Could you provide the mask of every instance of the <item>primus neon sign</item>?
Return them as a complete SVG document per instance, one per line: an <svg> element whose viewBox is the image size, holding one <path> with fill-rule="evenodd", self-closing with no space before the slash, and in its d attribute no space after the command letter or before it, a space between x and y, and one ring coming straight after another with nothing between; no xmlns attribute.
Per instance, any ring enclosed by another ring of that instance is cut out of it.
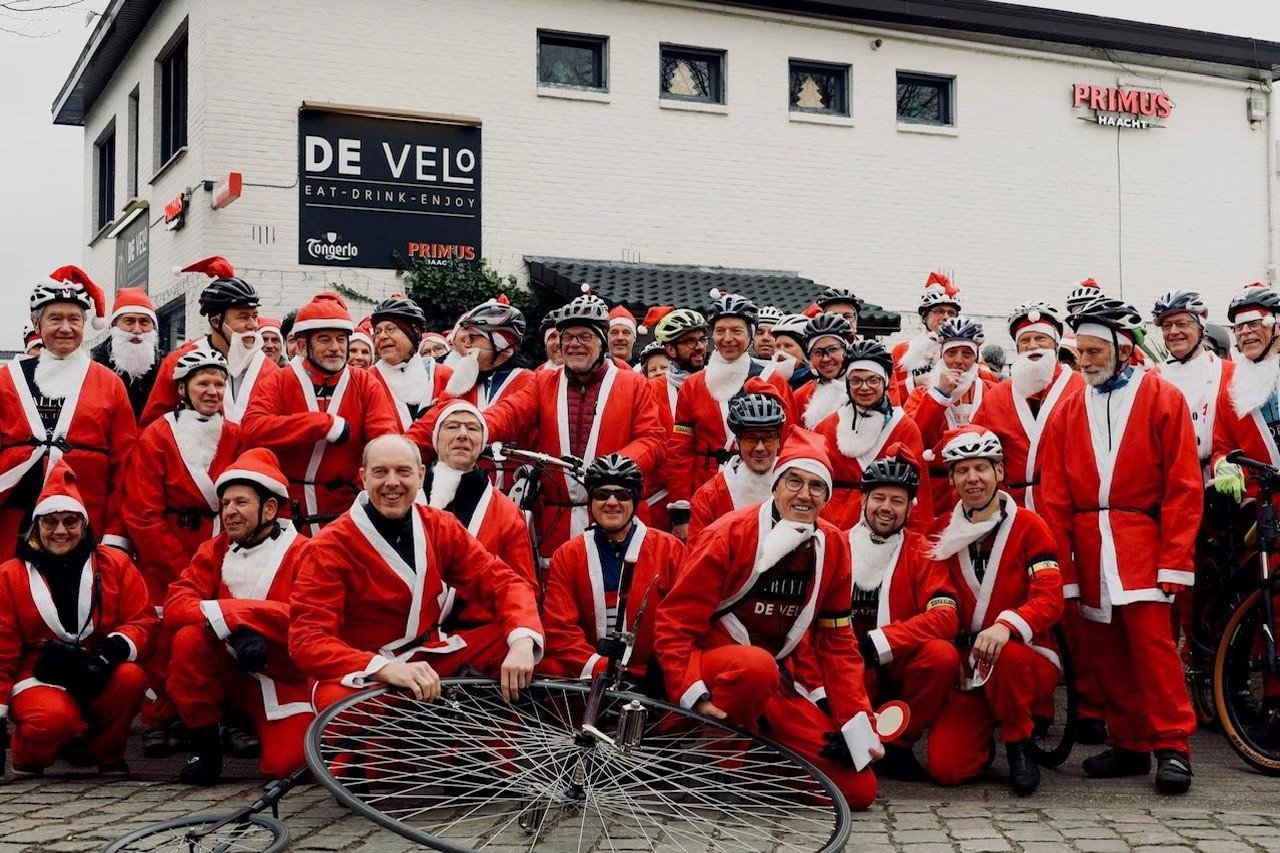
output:
<svg viewBox="0 0 1280 853"><path fill-rule="evenodd" d="M1074 109L1084 108L1094 110L1096 123L1103 126L1137 129L1146 129L1157 126L1156 121L1167 118L1173 112L1174 104L1170 96L1163 92L1146 91L1116 87L1104 87L1077 83L1072 85L1072 100Z"/></svg>

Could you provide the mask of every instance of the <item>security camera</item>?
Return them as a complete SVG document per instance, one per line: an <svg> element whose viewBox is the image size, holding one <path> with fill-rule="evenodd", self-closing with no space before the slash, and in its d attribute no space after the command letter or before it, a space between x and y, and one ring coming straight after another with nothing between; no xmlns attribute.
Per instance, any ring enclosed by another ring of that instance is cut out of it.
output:
<svg viewBox="0 0 1280 853"><path fill-rule="evenodd" d="M879 38L875 38L871 41L870 45L873 50L877 50L881 48L883 44L883 39Z"/></svg>

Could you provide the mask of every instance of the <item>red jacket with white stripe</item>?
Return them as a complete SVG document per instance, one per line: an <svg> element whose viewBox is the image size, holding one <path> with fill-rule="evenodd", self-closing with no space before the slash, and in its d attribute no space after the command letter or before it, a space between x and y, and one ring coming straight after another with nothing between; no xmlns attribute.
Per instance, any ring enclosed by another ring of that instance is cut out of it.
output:
<svg viewBox="0 0 1280 853"><path fill-rule="evenodd" d="M157 371L156 378L139 421L139 428L144 429L160 417L177 410L179 401L176 383L173 374L179 357L209 342L209 336L186 342L163 358ZM259 386L259 381L279 370L279 366L259 351L253 356L240 381L238 393L233 393L232 385L228 384L223 409L228 421L239 424Z"/></svg>
<svg viewBox="0 0 1280 853"><path fill-rule="evenodd" d="M994 384L986 378L989 373L980 370L971 387L966 391L964 400L952 405L950 400L935 388L925 385L913 389L902 406L906 414L914 420L920 431L924 448L935 448L948 430L972 421L981 410L986 394ZM927 465L932 499L932 510L935 516L949 512L956 502L956 496L945 469L938 461Z"/></svg>
<svg viewBox="0 0 1280 853"><path fill-rule="evenodd" d="M899 659L906 659L932 639L955 640L959 627L956 595L946 566L928 557L930 543L923 535L907 529L899 535L896 554L879 580L880 589L876 625L868 634L878 654L878 663L884 665ZM865 568L860 569L855 557L853 582L870 589L877 579L868 577ZM854 538L851 530L847 535L852 551Z"/></svg>
<svg viewBox="0 0 1280 853"><path fill-rule="evenodd" d="M1280 452L1259 407L1243 413L1238 412L1232 400L1233 386L1242 379L1242 374L1234 371L1231 379L1220 384L1216 405L1216 415L1213 434L1212 456L1209 466L1210 470L1231 451L1241 450L1246 457L1280 467ZM1251 472L1245 469L1248 494L1257 496L1257 483Z"/></svg>

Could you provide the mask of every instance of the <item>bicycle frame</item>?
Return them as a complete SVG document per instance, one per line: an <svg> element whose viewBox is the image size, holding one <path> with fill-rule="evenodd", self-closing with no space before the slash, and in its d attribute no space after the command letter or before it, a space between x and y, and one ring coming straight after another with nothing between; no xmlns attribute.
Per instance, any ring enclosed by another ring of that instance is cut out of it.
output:
<svg viewBox="0 0 1280 853"><path fill-rule="evenodd" d="M184 840L192 853L197 849L197 843L206 837L231 824L242 823L251 815L258 814L269 808L273 817L279 819L278 803L283 797L309 775L310 769L305 764L288 776L278 780L274 780L264 786L263 794L251 804L228 814L222 820L201 829L188 832Z"/></svg>
<svg viewBox="0 0 1280 853"><path fill-rule="evenodd" d="M1268 464L1245 457L1239 450L1228 453L1227 460L1253 471L1259 485L1257 541L1258 555L1258 567L1257 586L1261 591L1264 621L1261 627L1267 659L1268 672L1273 677L1280 676L1280 662L1276 655L1275 616L1270 588L1273 584L1270 565L1271 554L1280 535L1280 529L1274 505L1274 499L1280 492L1280 470Z"/></svg>

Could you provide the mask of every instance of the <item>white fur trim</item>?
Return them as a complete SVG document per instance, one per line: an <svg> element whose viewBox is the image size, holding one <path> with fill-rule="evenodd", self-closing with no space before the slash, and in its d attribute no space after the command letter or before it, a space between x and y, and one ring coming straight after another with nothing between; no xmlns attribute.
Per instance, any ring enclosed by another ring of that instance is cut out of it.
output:
<svg viewBox="0 0 1280 853"><path fill-rule="evenodd" d="M81 503L68 495L52 495L37 504L33 512L33 518L57 512L75 512L87 518L87 510Z"/></svg>
<svg viewBox="0 0 1280 853"><path fill-rule="evenodd" d="M1064 599L1079 599L1081 594L1079 584L1063 584L1063 591Z"/></svg>
<svg viewBox="0 0 1280 853"><path fill-rule="evenodd" d="M1193 572L1167 569L1159 569L1157 575L1157 583L1170 583L1182 585L1188 587L1193 587L1195 580L1195 576Z"/></svg>
<svg viewBox="0 0 1280 853"><path fill-rule="evenodd" d="M892 649L887 640L882 629L876 628L867 633L878 654L878 664L885 665L893 661L893 654ZM880 593L887 596L888 590L884 590Z"/></svg>
<svg viewBox="0 0 1280 853"><path fill-rule="evenodd" d="M230 630L218 601L210 599L201 601L199 607L210 627L219 639L226 640L229 636Z"/></svg>
<svg viewBox="0 0 1280 853"><path fill-rule="evenodd" d="M1233 322L1235 324L1264 320L1271 317L1274 324L1274 315L1268 312L1257 309L1256 310L1246 311L1237 313Z"/></svg>
<svg viewBox="0 0 1280 853"><path fill-rule="evenodd" d="M1034 323L1029 323L1018 328L1015 337L1015 341L1023 335L1031 333L1040 333L1051 337L1056 341L1060 341L1060 335L1056 327L1049 323L1045 322L1036 322Z"/></svg>
<svg viewBox="0 0 1280 853"><path fill-rule="evenodd" d="M464 400L456 399L447 402L441 407L433 429L432 440L433 447L438 447L440 431L446 418L456 412L463 412L471 414L478 420L481 427L481 446L487 445L489 441L488 427L484 416L479 408Z"/></svg>
<svg viewBox="0 0 1280 853"><path fill-rule="evenodd" d="M126 537L114 534L105 534L102 539L102 545L115 548L128 552L132 550L132 542Z"/></svg>
<svg viewBox="0 0 1280 853"><path fill-rule="evenodd" d="M700 680L690 686L680 698L679 703L680 707L687 709L692 709L703 696L709 693L704 681Z"/></svg>
<svg viewBox="0 0 1280 853"><path fill-rule="evenodd" d="M827 487L829 498L832 488L832 476L826 465L821 461L811 458L797 457L775 466L772 483L775 487L777 482L788 470L797 469L805 471L821 478Z"/></svg>
<svg viewBox="0 0 1280 853"><path fill-rule="evenodd" d="M325 436L325 442L332 443L339 439L346 426L345 419L337 415L333 415L333 424Z"/></svg>
<svg viewBox="0 0 1280 853"><path fill-rule="evenodd" d="M215 483L215 488L220 490L226 483L237 480L243 480L255 483L262 486L284 500L288 500L288 490L286 485L257 471L246 469L229 468L223 471Z"/></svg>
<svg viewBox="0 0 1280 853"><path fill-rule="evenodd" d="M126 635L118 631L109 633L107 637L119 637L129 646L129 654L125 661L134 662L138 660L138 649L134 642Z"/></svg>
<svg viewBox="0 0 1280 853"><path fill-rule="evenodd" d="M318 330L333 330L344 331L349 333L354 331L355 325L351 320L337 319L322 319L308 320L296 323L293 327L292 332L295 336L301 333Z"/></svg>
<svg viewBox="0 0 1280 853"><path fill-rule="evenodd" d="M855 770L861 771L866 768L872 761L870 750L881 745L880 741L872 725L869 714L865 712L860 712L840 727L840 732L844 739L854 763Z"/></svg>
<svg viewBox="0 0 1280 853"><path fill-rule="evenodd" d="M159 322L155 311L144 306L124 306L117 309L110 314L108 318L108 324L113 325L116 319L127 314L141 314L150 318L154 324Z"/></svg>
<svg viewBox="0 0 1280 853"><path fill-rule="evenodd" d="M363 670L345 675L341 678L340 682L344 687L361 688L368 686L369 682L368 676L377 672L393 661L379 653L372 656L369 662Z"/></svg>
<svg viewBox="0 0 1280 853"><path fill-rule="evenodd" d="M524 638L529 638L533 640L534 650L534 664L541 662L544 652L544 639L542 635L532 629L525 627L519 627L512 630L507 637L507 643L509 647L517 641Z"/></svg>
<svg viewBox="0 0 1280 853"><path fill-rule="evenodd" d="M1029 644L1032 642L1033 632L1028 622L1019 614L1013 610L1003 610L996 616L996 621L1005 621L1014 627L1018 632L1024 643Z"/></svg>
<svg viewBox="0 0 1280 853"><path fill-rule="evenodd" d="M852 362L848 368L850 372L854 370L861 370L875 373L887 381L889 377L880 363L869 360L858 360Z"/></svg>

